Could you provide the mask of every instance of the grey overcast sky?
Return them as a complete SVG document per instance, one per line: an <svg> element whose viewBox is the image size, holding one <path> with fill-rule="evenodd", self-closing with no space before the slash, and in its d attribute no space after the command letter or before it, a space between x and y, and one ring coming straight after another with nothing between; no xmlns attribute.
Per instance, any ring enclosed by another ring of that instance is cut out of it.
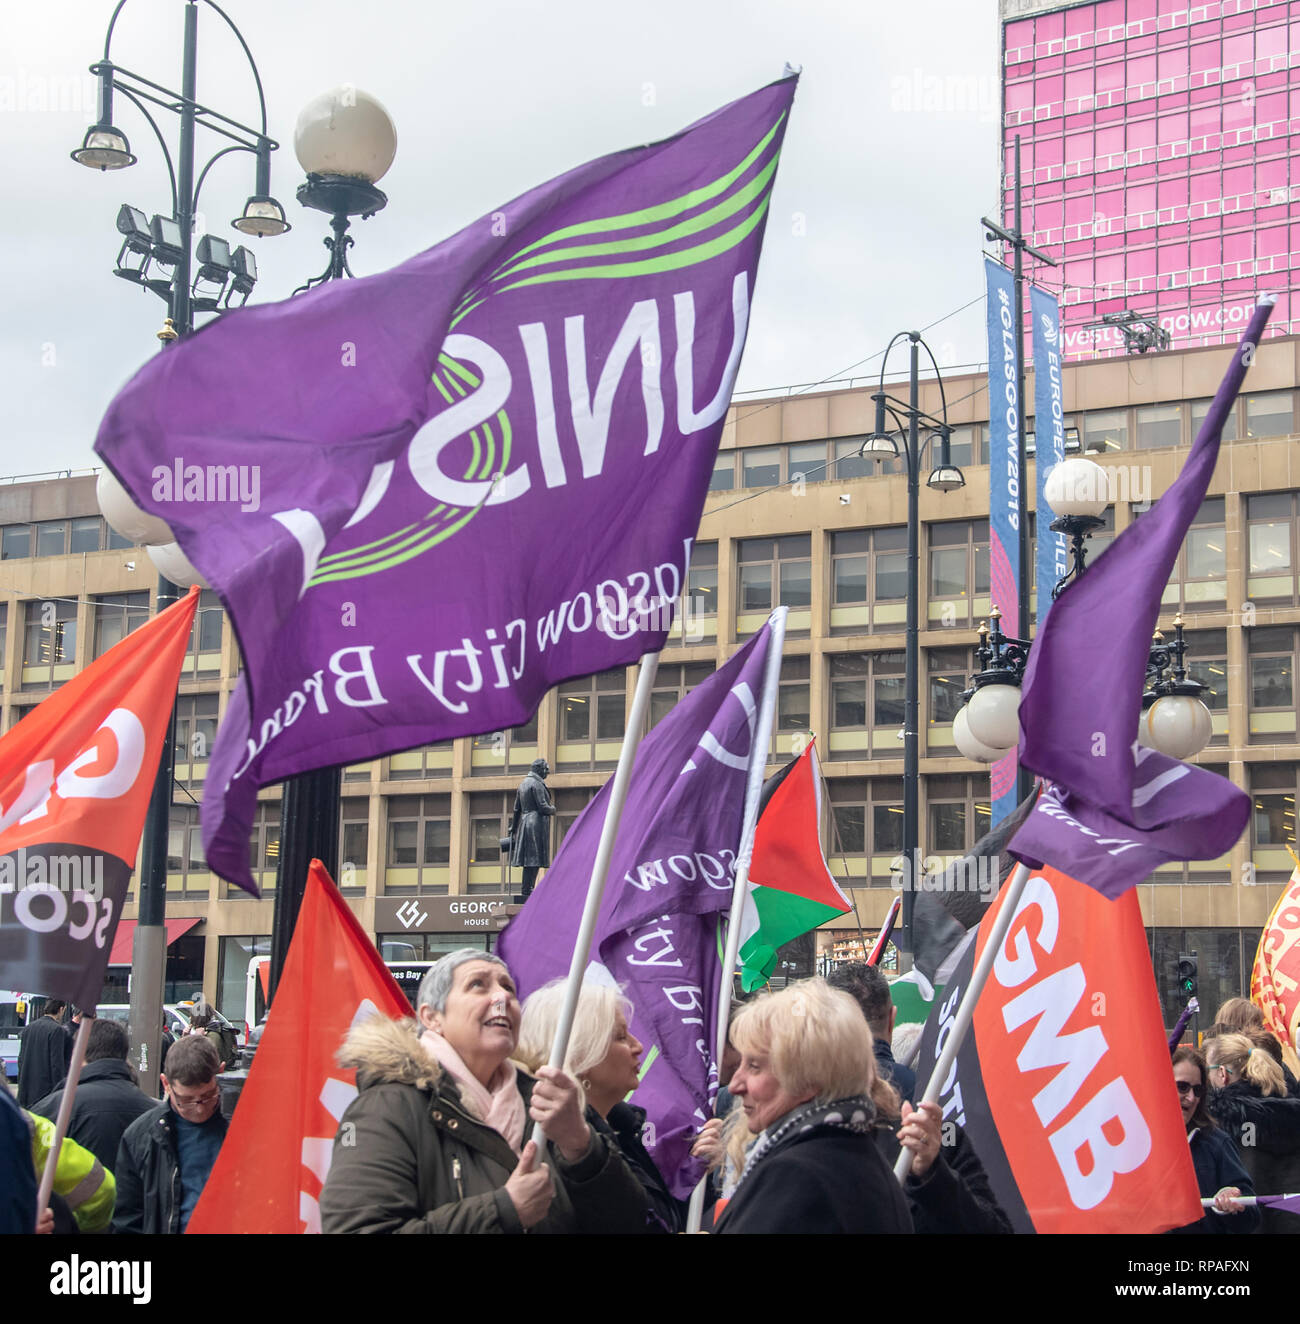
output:
<svg viewBox="0 0 1300 1324"><path fill-rule="evenodd" d="M354 226L353 270L366 275L392 266L540 182L595 156L665 136L779 76L786 60L803 68L774 198L738 391L762 391L879 371L879 354L894 332L933 324L982 294L980 215L994 211L998 197L998 41L996 0L667 0L635 5L606 0L478 0L463 6L407 0L223 0L258 63L267 98L270 134L283 145L272 157L272 187L295 229L281 238L252 240L262 276L253 301L278 299L325 266L326 217L299 207L294 195L303 175L291 148L297 113L315 95L347 82L383 101L398 128L397 158L381 185L391 199L385 212ZM94 83L86 68L100 56L113 0L10 1L0 59L0 126L8 176L0 252L5 314L0 324L0 476L90 466L97 422L115 392L156 347L165 307L159 298L113 277L119 204L166 213L170 196L160 148L137 110L118 97L114 117L141 161L129 170L93 174L68 157L95 118ZM183 0L128 0L113 37L114 62L172 88L179 88ZM199 24L198 98L233 119L256 122L256 92L242 52L217 14L203 4ZM199 202L208 228L237 242L229 225L253 187L252 156L232 153L212 168ZM981 309L977 304L926 333L941 364L969 363L983 358ZM179 120L158 112L173 154ZM199 165L221 142L201 133Z"/></svg>

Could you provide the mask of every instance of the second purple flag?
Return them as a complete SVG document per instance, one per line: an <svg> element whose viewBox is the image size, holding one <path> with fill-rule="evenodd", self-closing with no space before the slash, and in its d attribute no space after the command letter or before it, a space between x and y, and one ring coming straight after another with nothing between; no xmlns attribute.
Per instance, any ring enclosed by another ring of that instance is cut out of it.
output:
<svg viewBox="0 0 1300 1324"><path fill-rule="evenodd" d="M748 768L761 701L771 626L766 626L723 667L695 689L645 738L638 750L593 943L587 979L617 983L633 1005L632 1031L645 1047L642 1081L634 1096L651 1123L646 1141L660 1170L678 1198L688 1197L703 1169L688 1153L696 1132L711 1114L718 1083L716 1023L726 929L741 836ZM503 932L499 947L524 997L548 981L567 975L609 799L608 782L570 829L553 864L526 905Z"/></svg>
<svg viewBox="0 0 1300 1324"><path fill-rule="evenodd" d="M247 843L260 787L306 771L523 723L555 683L630 662L663 644L682 585L745 339L761 243L796 79L789 77L727 106L673 138L599 159L546 183L394 270L362 280L332 282L303 297L238 312L151 360L116 397L101 426L95 449L143 509L167 521L185 553L218 592L232 618L246 665L212 751L202 813L204 851L212 870L252 892Z"/></svg>

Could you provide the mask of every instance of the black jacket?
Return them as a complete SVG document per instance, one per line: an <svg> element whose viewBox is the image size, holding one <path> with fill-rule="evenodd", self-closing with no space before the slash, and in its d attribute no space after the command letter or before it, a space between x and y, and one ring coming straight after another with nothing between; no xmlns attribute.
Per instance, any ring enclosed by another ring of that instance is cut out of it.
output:
<svg viewBox="0 0 1300 1324"><path fill-rule="evenodd" d="M1300 1191L1300 1100L1286 1095L1265 1097L1249 1080L1237 1079L1221 1090L1211 1090L1207 1103L1210 1112L1235 1144L1241 1162L1260 1196ZM1300 1233L1300 1215L1265 1208L1261 1227L1264 1232Z"/></svg>
<svg viewBox="0 0 1300 1324"><path fill-rule="evenodd" d="M28 1108L58 1087L66 1076L71 1058L71 1041L63 1027L51 1016L43 1016L22 1031L18 1063L18 1091L17 1100L20 1106Z"/></svg>
<svg viewBox="0 0 1300 1324"><path fill-rule="evenodd" d="M642 1134L646 1118L645 1109L621 1102L612 1108L607 1118L602 1118L591 1107L586 1110L587 1121L595 1129L612 1140L640 1182L646 1194L647 1231L678 1233L686 1229L688 1205L673 1196L652 1158L643 1145Z"/></svg>
<svg viewBox="0 0 1300 1324"><path fill-rule="evenodd" d="M1244 1196L1257 1193L1237 1154L1231 1138L1217 1127L1198 1128L1190 1134L1189 1141L1199 1192L1202 1197L1212 1196L1225 1187L1237 1187ZM1199 1221L1171 1230L1173 1234L1246 1234L1255 1232L1260 1226L1261 1212L1257 1207L1247 1206L1241 1213L1224 1215L1209 1209Z"/></svg>
<svg viewBox="0 0 1300 1324"><path fill-rule="evenodd" d="M903 1187L916 1233L1010 1234L1012 1230L1010 1221L996 1200L985 1170L971 1142L961 1126L951 1123L952 1145L946 1144L928 1171L919 1179L910 1175ZM896 1134L901 1122L894 1120L883 1124L875 1132L876 1143L891 1172L901 1150Z"/></svg>
<svg viewBox="0 0 1300 1324"><path fill-rule="evenodd" d="M139 1117L157 1105L137 1087L126 1062L117 1060L99 1060L86 1065L81 1072L73 1104L68 1134L76 1142L93 1153L107 1170L115 1171L120 1141L125 1131ZM59 1088L34 1104L31 1110L52 1121L56 1120L64 1089Z"/></svg>
<svg viewBox="0 0 1300 1324"><path fill-rule="evenodd" d="M180 1233L181 1193L175 1114L169 1102L165 1101L138 1117L124 1132L113 1168L117 1186L113 1225L114 1233ZM223 1136L227 1125L219 1110L216 1114Z"/></svg>
<svg viewBox="0 0 1300 1324"><path fill-rule="evenodd" d="M751 1167L714 1225L715 1234L756 1233L832 1234L841 1233L909 1233L914 1229L905 1198L870 1134L859 1134L815 1123L809 1130L798 1130L779 1141Z"/></svg>
<svg viewBox="0 0 1300 1324"><path fill-rule="evenodd" d="M890 1045L883 1037L873 1036L873 1047L878 1075L890 1082L898 1092L901 1099L913 1104L917 1103L917 1083L915 1073L911 1067L899 1063L894 1059Z"/></svg>

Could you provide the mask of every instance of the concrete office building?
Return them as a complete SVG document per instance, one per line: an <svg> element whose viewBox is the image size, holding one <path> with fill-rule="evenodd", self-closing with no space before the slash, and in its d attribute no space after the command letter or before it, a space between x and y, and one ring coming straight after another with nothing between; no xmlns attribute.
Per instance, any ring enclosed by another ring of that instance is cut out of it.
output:
<svg viewBox="0 0 1300 1324"><path fill-rule="evenodd" d="M815 731L828 784L824 845L835 872L852 888L863 929L874 932L893 897L891 863L901 848L903 663L906 575L906 480L857 457L872 416L869 387L745 401L732 406L679 622L661 665L650 718L657 721L782 602L791 607L772 761L786 759ZM1266 342L1231 421L1216 477L1166 592L1166 630L1178 610L1186 617L1194 675L1210 684L1215 737L1200 759L1252 793L1252 827L1223 860L1165 868L1139 889L1168 1020L1177 1014L1172 973L1179 951L1198 951L1202 1005L1245 988L1259 931L1290 872L1300 754L1296 665L1300 641L1300 337ZM539 754L551 761L556 844L615 764L636 671L619 669L558 687L524 728L402 753L344 771L340 883L367 930L396 957L423 958L463 943L491 943L516 885L498 852L519 779ZM147 618L156 573L141 550L117 546L97 514L91 476L0 483L0 720L6 730L55 686ZM949 727L974 661L976 630L989 611L985 376L945 379L962 491L921 494L921 850L940 858L965 851L988 825L988 771L958 756ZM205 592L180 687L167 911L173 929L168 994L186 996L199 986L232 1016L240 1013L248 957L268 949L272 903L234 891L208 873L200 847L197 809L216 726L239 672L235 641L212 594ZM1094 540L1094 555L1172 483L1224 367L1224 350L1211 348L1070 365L1064 377L1068 422L1116 479L1109 528ZM249 856L266 895L275 887L280 788L263 793ZM849 956L861 940L852 916L817 934L824 958ZM921 407L938 412L938 390L923 381Z"/></svg>

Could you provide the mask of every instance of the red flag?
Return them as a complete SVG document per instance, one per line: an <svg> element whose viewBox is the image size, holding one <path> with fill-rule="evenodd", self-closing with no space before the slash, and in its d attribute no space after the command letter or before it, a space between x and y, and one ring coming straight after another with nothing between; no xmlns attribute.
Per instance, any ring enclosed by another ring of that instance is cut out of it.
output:
<svg viewBox="0 0 1300 1324"><path fill-rule="evenodd" d="M12 988L34 988L92 1006L97 1000L135 859L198 601L197 587L190 594L121 641L35 708L0 740L0 982Z"/></svg>
<svg viewBox="0 0 1300 1324"><path fill-rule="evenodd" d="M1115 900L1047 866L1031 874L975 1010L972 1025L938 1098L946 1117L963 1125L988 1173L995 1194L1017 1232L1153 1233L1196 1222L1203 1214L1173 1077L1139 904L1132 889ZM944 999L926 1024L916 1066L918 1078L926 1078L936 1062L973 969L1008 893L1004 889L981 923L978 935L945 986Z"/></svg>
<svg viewBox="0 0 1300 1324"><path fill-rule="evenodd" d="M1251 976L1251 999L1261 1010L1267 1027L1286 1045L1294 1049L1300 1040L1300 861L1297 866L1262 931Z"/></svg>
<svg viewBox="0 0 1300 1324"><path fill-rule="evenodd" d="M320 861L312 861L301 909L271 1011L224 1144L186 1230L190 1233L295 1233L320 1231L319 1196L331 1162L334 1136L343 1113L356 1094L355 1073L337 1067L334 1057L352 1023L377 1013L389 1017L410 1016L411 1007Z"/></svg>

